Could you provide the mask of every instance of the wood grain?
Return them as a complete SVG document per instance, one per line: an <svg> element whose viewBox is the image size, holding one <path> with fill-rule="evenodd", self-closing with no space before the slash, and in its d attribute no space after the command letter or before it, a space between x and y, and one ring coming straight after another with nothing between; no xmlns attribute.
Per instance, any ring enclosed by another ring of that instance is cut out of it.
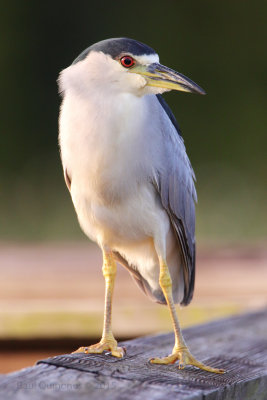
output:
<svg viewBox="0 0 267 400"><path fill-rule="evenodd" d="M259 312L217 321L184 330L184 336L193 354L199 359L209 365L226 369L225 375L216 375L190 367L180 371L176 365L161 366L149 364L148 359L154 356L162 356L170 353L173 345L173 334L151 336L121 343L127 350L127 354L124 359L117 359L107 354L97 355L71 354L61 355L41 361L35 366L4 376L0 377L0 398L7 399L101 399L181 399L191 400L200 399L263 400L267 398L267 310Z"/></svg>

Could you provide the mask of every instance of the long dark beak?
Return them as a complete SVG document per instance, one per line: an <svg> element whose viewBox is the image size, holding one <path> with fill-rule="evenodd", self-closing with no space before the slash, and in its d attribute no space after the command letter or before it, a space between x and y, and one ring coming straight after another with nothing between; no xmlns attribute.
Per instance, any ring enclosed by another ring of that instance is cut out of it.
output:
<svg viewBox="0 0 267 400"><path fill-rule="evenodd" d="M147 81L147 85L171 90L175 90L200 94L205 95L205 91L193 81L182 74L175 71L165 66L158 63L154 63L146 65L137 65L130 69L129 72L136 73L144 76Z"/></svg>

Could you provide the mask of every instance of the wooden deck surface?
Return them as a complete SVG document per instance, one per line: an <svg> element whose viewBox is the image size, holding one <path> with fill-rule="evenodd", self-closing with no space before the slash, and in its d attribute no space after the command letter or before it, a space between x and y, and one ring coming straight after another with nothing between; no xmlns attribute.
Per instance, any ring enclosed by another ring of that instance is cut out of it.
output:
<svg viewBox="0 0 267 400"><path fill-rule="evenodd" d="M176 364L165 366L148 364L148 358L155 356L162 356L170 353L172 348L174 339L172 334L145 337L122 343L127 349L127 354L124 359L116 359L108 354L98 355L73 354L61 355L38 362L36 366L0 377L0 398L16 400L62 399L66 400L109 399L137 400L141 399L222 400L267 400L267 310L261 312L225 319L186 329L184 333L185 338L194 355L207 364L226 369L226 373L222 375L213 374L190 367L180 371Z"/></svg>

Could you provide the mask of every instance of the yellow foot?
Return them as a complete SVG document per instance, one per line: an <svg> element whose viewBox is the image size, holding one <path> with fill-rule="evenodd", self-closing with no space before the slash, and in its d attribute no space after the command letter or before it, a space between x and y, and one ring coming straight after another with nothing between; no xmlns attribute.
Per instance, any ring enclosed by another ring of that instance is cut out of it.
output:
<svg viewBox="0 0 267 400"><path fill-rule="evenodd" d="M72 353L92 353L99 354L106 350L106 351L110 351L112 355L119 358L123 357L126 353L126 349L121 347L117 347L117 341L114 339L100 339L102 340L98 343L87 347L81 347Z"/></svg>
<svg viewBox="0 0 267 400"><path fill-rule="evenodd" d="M179 360L179 369L183 369L186 365L192 365L201 369L209 372L221 374L225 372L225 370L211 367L204 364L195 359L187 347L183 347L181 348L174 348L172 354L166 357L160 358L152 358L149 362L156 364L172 364Z"/></svg>

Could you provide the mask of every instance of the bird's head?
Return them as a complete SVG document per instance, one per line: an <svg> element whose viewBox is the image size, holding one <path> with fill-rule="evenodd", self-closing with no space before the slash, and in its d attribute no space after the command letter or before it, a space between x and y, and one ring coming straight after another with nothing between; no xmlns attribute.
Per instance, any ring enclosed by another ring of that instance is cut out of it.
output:
<svg viewBox="0 0 267 400"><path fill-rule="evenodd" d="M60 90L64 91L71 87L84 93L92 91L94 87L102 93L102 89L108 91L124 93L131 93L137 96L141 96L145 94L155 94L162 93L166 91L175 90L194 93L205 94L204 90L191 80L183 75L159 63L159 56L153 49L146 45L133 39L123 38L115 38L101 41L91 46L85 50L74 60L73 64L62 72L59 80Z"/></svg>

